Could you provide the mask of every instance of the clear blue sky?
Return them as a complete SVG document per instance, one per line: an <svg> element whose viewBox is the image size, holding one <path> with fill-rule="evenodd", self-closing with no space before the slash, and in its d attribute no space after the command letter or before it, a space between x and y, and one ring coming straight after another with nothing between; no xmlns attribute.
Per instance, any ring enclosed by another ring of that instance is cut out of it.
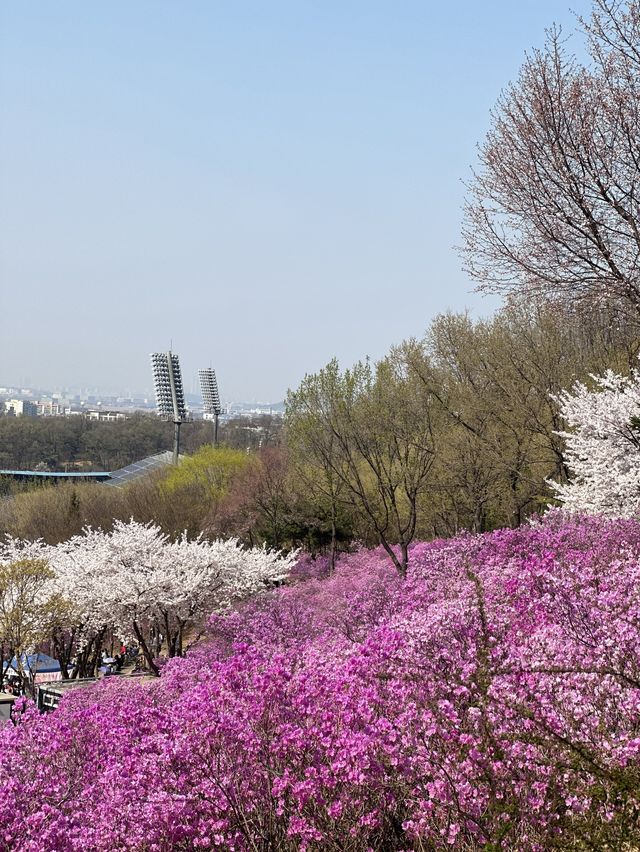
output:
<svg viewBox="0 0 640 852"><path fill-rule="evenodd" d="M149 351L173 347L181 356L187 390L198 367L214 365L225 399L276 399L335 355L346 365L365 355L378 357L404 338L422 333L433 316L449 308L489 314L498 302L474 294L453 247L458 242L463 186L501 87L516 76L526 50L543 42L545 28L555 21L574 27L568 0L457 2L237 2L141 0L91 3L3 3L0 12L0 384L26 382L39 386L96 385L113 389L150 387ZM585 0L572 0L575 12L588 12Z"/></svg>

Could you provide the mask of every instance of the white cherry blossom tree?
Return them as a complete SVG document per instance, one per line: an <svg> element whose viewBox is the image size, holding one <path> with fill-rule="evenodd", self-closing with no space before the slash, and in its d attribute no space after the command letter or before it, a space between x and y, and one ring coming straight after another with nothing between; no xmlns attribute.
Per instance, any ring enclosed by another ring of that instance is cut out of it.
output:
<svg viewBox="0 0 640 852"><path fill-rule="evenodd" d="M170 655L182 654L185 633L195 627L208 612L228 607L234 602L257 592L285 577L295 561L296 553L286 556L264 549L244 550L236 540L208 542L200 538L191 541L185 535L173 542L156 525L117 521L110 532L86 528L83 533L52 549L49 558L63 593L73 601L85 635L100 635L108 626L125 641L138 641L151 670L158 671L153 654L159 650L155 641L160 631L164 633Z"/></svg>
<svg viewBox="0 0 640 852"><path fill-rule="evenodd" d="M553 483L558 497L570 511L616 518L627 518L640 515L640 374L636 370L627 378L608 371L603 377L592 376L596 387L592 390L582 383L576 384L571 391L565 391L556 398L570 431L560 433L566 440L565 458L573 476L568 484Z"/></svg>
<svg viewBox="0 0 640 852"><path fill-rule="evenodd" d="M223 609L284 579L295 562L298 554L283 555L265 548L244 549L236 539L210 542L200 538L189 540L186 534L174 542L155 524L116 521L111 532L86 527L81 534L55 546L9 538L0 543L0 567L30 561L49 566L44 593L64 602L65 622L53 624L52 649L66 672L73 653L77 652L80 669L86 674L96 668L105 637L110 633L128 643L134 641L139 644L149 667L157 673L156 657L160 649L159 637L162 633L169 656L182 655L186 645L199 637L199 629L208 614Z"/></svg>

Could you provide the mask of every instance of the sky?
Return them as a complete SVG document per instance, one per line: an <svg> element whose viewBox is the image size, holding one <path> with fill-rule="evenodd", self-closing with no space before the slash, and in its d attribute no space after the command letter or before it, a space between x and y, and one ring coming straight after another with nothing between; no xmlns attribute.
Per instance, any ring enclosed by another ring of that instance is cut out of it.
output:
<svg viewBox="0 0 640 852"><path fill-rule="evenodd" d="M191 390L198 367L214 366L225 401L276 401L335 356L346 367L362 357L381 358L394 343L422 334L438 312L468 309L475 316L489 315L500 302L476 293L457 256L464 189L500 90L516 77L526 51L543 43L545 29L554 22L573 30L575 15L589 13L586 0L461 0L455 4L422 0L317 0L236 2L145 0L92 3L63 1L54 3L3 3L0 12L0 383L56 389L72 385L114 391L151 389L149 352L171 349L180 355L186 391Z"/></svg>

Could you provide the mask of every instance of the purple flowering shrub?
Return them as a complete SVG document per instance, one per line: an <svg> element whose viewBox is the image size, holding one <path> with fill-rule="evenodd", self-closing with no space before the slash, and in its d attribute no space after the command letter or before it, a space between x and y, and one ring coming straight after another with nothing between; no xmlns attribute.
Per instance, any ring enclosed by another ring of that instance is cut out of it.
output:
<svg viewBox="0 0 640 852"><path fill-rule="evenodd" d="M57 712L44 717L27 707L18 725L0 731L0 848L8 850L309 850L632 849L640 846L640 522L568 519L553 514L536 526L415 545L407 579L402 581L381 551L362 551L342 558L331 577L301 581L250 601L231 614L211 618L209 639L184 658L167 663L159 680L150 684L105 683L68 695Z"/></svg>

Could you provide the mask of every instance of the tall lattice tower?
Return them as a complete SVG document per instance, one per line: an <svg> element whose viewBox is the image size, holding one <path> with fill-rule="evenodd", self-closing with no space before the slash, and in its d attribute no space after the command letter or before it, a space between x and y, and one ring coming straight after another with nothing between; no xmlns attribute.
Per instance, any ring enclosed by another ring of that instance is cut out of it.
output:
<svg viewBox="0 0 640 852"><path fill-rule="evenodd" d="M151 356L157 412L160 417L174 422L174 462L178 462L180 439L180 424L186 420L186 408L179 359L178 355L170 351L165 353L152 353Z"/></svg>
<svg viewBox="0 0 640 852"><path fill-rule="evenodd" d="M221 410L219 391L215 371L211 368L199 369L199 377L205 413L211 415L213 419L214 429L214 447L218 442L218 421Z"/></svg>

